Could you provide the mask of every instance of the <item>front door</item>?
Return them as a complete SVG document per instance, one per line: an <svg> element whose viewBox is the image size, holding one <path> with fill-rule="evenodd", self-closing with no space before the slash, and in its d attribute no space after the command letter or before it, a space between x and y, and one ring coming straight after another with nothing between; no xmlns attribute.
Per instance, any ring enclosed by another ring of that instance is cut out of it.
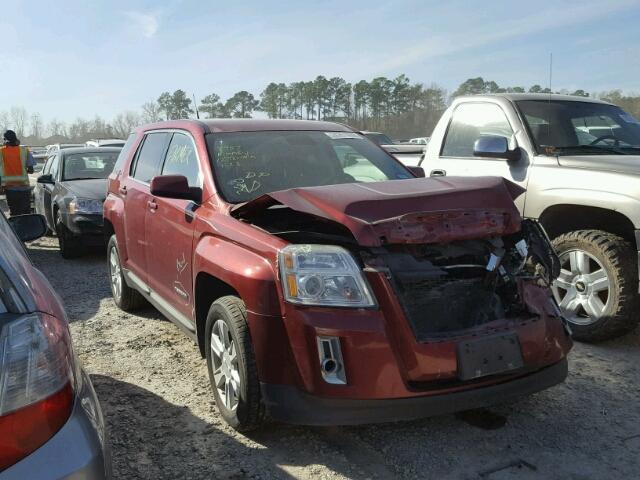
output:
<svg viewBox="0 0 640 480"><path fill-rule="evenodd" d="M514 149L514 131L504 111L498 104L485 102L461 103L454 111L447 131L436 167L432 171L426 173L435 176L445 174L449 176L501 176L521 186L526 189L530 162L528 155L522 150L523 154L520 160L510 162L504 159L477 157L473 155L475 140L484 135L494 135L506 137ZM524 209L525 194L518 196L515 202L522 213Z"/></svg>
<svg viewBox="0 0 640 480"><path fill-rule="evenodd" d="M173 314L186 328L193 329L193 285L192 270L195 206L192 201L185 200L151 197L151 206L147 210L145 223L149 247L147 251L147 262L149 274L149 286L164 300L177 311ZM202 187L202 180L194 141L188 133L175 132L172 136L161 171L161 175L182 175L186 177L191 187Z"/></svg>
<svg viewBox="0 0 640 480"><path fill-rule="evenodd" d="M127 252L126 250L126 258L120 260L124 266L137 276L139 280L148 285L147 252L149 246L147 233L145 229L145 218L151 199L149 191L149 184L152 178L158 173L171 134L164 132L157 132L146 135L131 164L130 170L120 182L119 193L123 199L125 206L124 220Z"/></svg>
<svg viewBox="0 0 640 480"><path fill-rule="evenodd" d="M34 190L34 206L37 213L45 216L48 226L52 231L54 228L51 204L53 185L47 184L36 183ZM42 171L42 175L51 174L52 164L57 161L58 155L53 155L48 158Z"/></svg>

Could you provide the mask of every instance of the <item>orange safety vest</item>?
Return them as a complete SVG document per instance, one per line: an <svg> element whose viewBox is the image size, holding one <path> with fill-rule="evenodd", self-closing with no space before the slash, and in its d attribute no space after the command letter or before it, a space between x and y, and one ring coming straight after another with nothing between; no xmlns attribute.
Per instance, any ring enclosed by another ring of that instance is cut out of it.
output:
<svg viewBox="0 0 640 480"><path fill-rule="evenodd" d="M29 186L29 178L27 172L27 168L28 148L21 146L4 146L0 148L0 186L4 187L11 186Z"/></svg>

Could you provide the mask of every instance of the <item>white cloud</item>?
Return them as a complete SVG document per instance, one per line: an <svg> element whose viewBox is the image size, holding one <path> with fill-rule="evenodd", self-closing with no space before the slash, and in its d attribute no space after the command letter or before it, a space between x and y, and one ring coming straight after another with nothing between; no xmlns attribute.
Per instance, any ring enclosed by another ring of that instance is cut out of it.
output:
<svg viewBox="0 0 640 480"><path fill-rule="evenodd" d="M131 28L140 33L147 38L152 38L157 33L159 26L159 19L157 14L132 11L127 11L123 14L132 21Z"/></svg>

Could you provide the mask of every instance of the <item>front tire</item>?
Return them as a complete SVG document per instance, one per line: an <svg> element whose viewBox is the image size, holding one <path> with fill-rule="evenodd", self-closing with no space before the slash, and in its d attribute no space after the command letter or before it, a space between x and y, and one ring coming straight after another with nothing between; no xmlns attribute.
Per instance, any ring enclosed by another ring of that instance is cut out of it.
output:
<svg viewBox="0 0 640 480"><path fill-rule="evenodd" d="M599 341L618 337L631 331L638 325L639 319L638 272L636 255L631 244L622 238L607 232L596 230L580 230L564 234L552 240L561 262L561 273L553 286L553 293L564 315L570 323L574 339L589 342Z"/></svg>
<svg viewBox="0 0 640 480"><path fill-rule="evenodd" d="M128 286L124 277L121 265L119 252L118 250L116 236L112 235L109 240L107 250L107 255L109 274L110 285L114 302L120 309L126 312L134 311L144 306L146 302L143 296L136 290Z"/></svg>
<svg viewBox="0 0 640 480"><path fill-rule="evenodd" d="M56 220L55 224L56 232L58 239L60 253L63 258L68 259L80 257L84 253L84 249L79 240L73 236L64 223L60 211L56 211Z"/></svg>
<svg viewBox="0 0 640 480"><path fill-rule="evenodd" d="M242 300L234 296L226 296L218 299L211 306L206 320L205 336L206 357L210 380L216 404L221 415L230 426L239 431L249 431L261 427L265 418L265 409L262 403L256 363L246 318L246 309Z"/></svg>

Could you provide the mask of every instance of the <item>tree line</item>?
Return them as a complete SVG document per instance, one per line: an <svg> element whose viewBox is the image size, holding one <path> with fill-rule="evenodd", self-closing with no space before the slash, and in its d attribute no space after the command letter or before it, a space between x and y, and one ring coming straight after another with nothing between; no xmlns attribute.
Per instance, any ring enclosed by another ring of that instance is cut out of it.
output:
<svg viewBox="0 0 640 480"><path fill-rule="evenodd" d="M526 88L522 86L500 86L494 81L478 77L465 80L450 96L444 88L434 84L413 83L405 74L392 78L380 77L351 83L339 77L318 76L313 80L284 83L270 82L257 97L244 89L224 100L216 93L209 93L196 102L183 90L161 93L157 99L143 104L139 110L122 112L109 122L97 115L92 119L79 118L67 123L55 119L45 122L38 113L29 114L22 107L12 107L6 111L0 111L0 129L13 128L26 144L70 142L83 142L92 138L125 138L131 130L140 124L180 118L251 118L257 111L271 118L323 120L345 123L361 130L382 131L395 138L407 138L417 136L428 136L450 101L459 95L511 92L551 93L550 89L535 85ZM557 93L599 98L617 104L636 117L640 117L640 95L624 93L618 90L590 94L581 89L570 91L562 88Z"/></svg>

